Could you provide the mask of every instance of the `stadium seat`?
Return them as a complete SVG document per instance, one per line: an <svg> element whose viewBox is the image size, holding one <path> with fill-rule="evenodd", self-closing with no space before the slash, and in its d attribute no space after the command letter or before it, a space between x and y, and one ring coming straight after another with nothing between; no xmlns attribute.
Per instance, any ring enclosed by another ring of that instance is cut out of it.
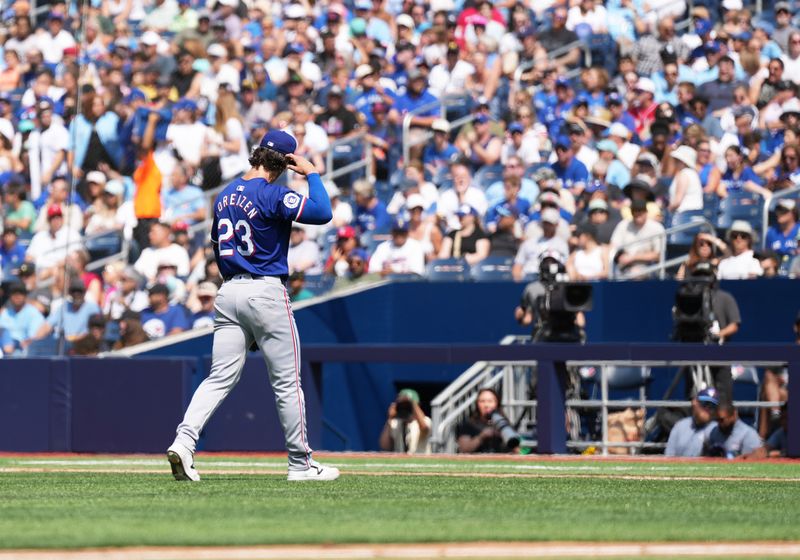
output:
<svg viewBox="0 0 800 560"><path fill-rule="evenodd" d="M483 190L484 190L497 181L502 180L503 170L502 165L493 165L489 166L482 166L474 176L474 184Z"/></svg>
<svg viewBox="0 0 800 560"><path fill-rule="evenodd" d="M466 261L462 259L449 258L447 259L438 259L431 262L427 265L427 278L431 281L462 281L470 279L470 268Z"/></svg>
<svg viewBox="0 0 800 560"><path fill-rule="evenodd" d="M513 259L506 257L491 257L491 256L471 267L470 272L473 279L478 282L505 281L512 281L512 273Z"/></svg>
<svg viewBox="0 0 800 560"><path fill-rule="evenodd" d="M618 64L617 59L617 44L609 34L591 34L586 39L591 53L592 61L592 66L604 68L611 76L616 73Z"/></svg>
<svg viewBox="0 0 800 560"><path fill-rule="evenodd" d="M48 337L46 338L37 340L33 340L27 349L26 354L29 357L46 357L58 355L58 339L54 337Z"/></svg>
<svg viewBox="0 0 800 560"><path fill-rule="evenodd" d="M703 210L682 212L672 215L671 220L670 227L680 226L704 220ZM703 228L699 227L680 231L668 234L668 244L680 244L689 245L693 242L694 236Z"/></svg>
<svg viewBox="0 0 800 560"><path fill-rule="evenodd" d="M122 249L122 237L120 232L113 231L90 237L85 238L85 248L89 253L91 261L93 261L119 253Z"/></svg>
<svg viewBox="0 0 800 560"><path fill-rule="evenodd" d="M719 207L719 197L714 193L704 193L703 198L703 215L711 224L715 223L718 215Z"/></svg>
<svg viewBox="0 0 800 560"><path fill-rule="evenodd" d="M728 196L720 202L719 211L715 225L717 228L727 230L735 220L743 220L749 223L756 231L760 233L762 228L762 223L763 199L759 196L745 191L728 193Z"/></svg>

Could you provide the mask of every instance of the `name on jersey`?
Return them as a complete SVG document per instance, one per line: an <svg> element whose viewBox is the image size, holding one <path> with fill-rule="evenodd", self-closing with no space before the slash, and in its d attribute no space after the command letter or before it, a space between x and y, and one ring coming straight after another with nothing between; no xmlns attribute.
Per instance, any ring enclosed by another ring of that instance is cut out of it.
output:
<svg viewBox="0 0 800 560"><path fill-rule="evenodd" d="M257 209L253 205L252 201L249 201L246 196L236 193L232 193L222 197L217 204L217 211L220 212L225 208L231 206L241 208L250 219L254 218L257 214Z"/></svg>

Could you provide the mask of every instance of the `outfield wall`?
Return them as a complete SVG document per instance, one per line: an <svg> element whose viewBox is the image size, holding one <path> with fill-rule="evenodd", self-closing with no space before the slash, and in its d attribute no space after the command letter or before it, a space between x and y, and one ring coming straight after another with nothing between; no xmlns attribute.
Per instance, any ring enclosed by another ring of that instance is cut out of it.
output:
<svg viewBox="0 0 800 560"><path fill-rule="evenodd" d="M0 360L0 450L29 451L162 451L169 442L191 393L207 373L211 338L208 334L156 349L138 358ZM460 343L494 344L507 334L528 334L512 320L523 286L509 283L411 283L389 284L343 298L334 298L295 311L303 344ZM410 365L378 364L328 364L317 377L304 369L303 382L307 400L311 445L329 450L375 450L387 408L400 386L416 386L426 402L469 364ZM587 315L590 342L660 342L668 339L671 327L670 313L677 282L630 282L596 284L593 311ZM209 450L283 450L282 439L263 361L255 355L247 360L242 381L212 419L200 445ZM737 297L744 321L735 342L792 342L792 323L800 304L800 291L796 280L729 281L722 286ZM670 379L659 378L650 389L656 395Z"/></svg>

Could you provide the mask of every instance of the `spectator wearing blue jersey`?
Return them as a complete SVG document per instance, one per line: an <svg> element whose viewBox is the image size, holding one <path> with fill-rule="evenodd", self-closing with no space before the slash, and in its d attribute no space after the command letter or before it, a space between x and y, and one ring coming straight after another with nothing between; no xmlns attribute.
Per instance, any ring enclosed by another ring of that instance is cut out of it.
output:
<svg viewBox="0 0 800 560"><path fill-rule="evenodd" d="M617 143L610 139L605 139L595 144L599 155L599 161L604 161L607 165L604 180L604 184L613 185L622 188L630 182L630 171L617 157L619 150Z"/></svg>
<svg viewBox="0 0 800 560"><path fill-rule="evenodd" d="M214 303L218 290L217 286L214 282L204 281L198 287L196 293L197 299L200 305L198 311L193 314L191 328L194 329L205 327L213 326L215 317Z"/></svg>
<svg viewBox="0 0 800 560"><path fill-rule="evenodd" d="M571 140L568 136L563 135L558 137L555 142L556 161L550 165L557 177L562 183L562 187L571 191L573 195L577 196L583 191L589 178L589 174L586 166L574 157L573 144Z"/></svg>
<svg viewBox="0 0 800 560"><path fill-rule="evenodd" d="M374 126L375 120L372 114L372 108L374 104L381 103L391 106L394 101L394 97L381 85L378 74L375 69L369 64L362 64L356 68L355 75L360 91L354 102L354 108L365 117L367 126L370 127Z"/></svg>
<svg viewBox="0 0 800 560"><path fill-rule="evenodd" d="M355 223L358 228L360 233L387 233L391 225L392 219L388 212L384 203L377 198L373 185L367 180L362 179L355 182L353 186L353 191L355 196L356 208Z"/></svg>
<svg viewBox="0 0 800 560"><path fill-rule="evenodd" d="M12 226L6 226L3 230L2 239L0 239L0 280L7 275L13 275L25 259L25 248L19 244L16 228Z"/></svg>
<svg viewBox="0 0 800 560"><path fill-rule="evenodd" d="M485 217L486 230L490 233L496 232L498 222L502 216L509 215L526 217L530 211L530 202L519 197L521 182L519 177L514 174L504 173L503 180L504 197L502 201L489 207ZM524 221L519 225L524 226ZM504 208L507 212L501 212Z"/></svg>
<svg viewBox="0 0 800 560"><path fill-rule="evenodd" d="M36 335L37 339L46 338L52 334L57 337L63 335L67 341L73 341L83 336L89 332L89 317L102 311L95 302L85 299L86 289L82 280L75 278L70 282L68 290L69 297L54 301L49 315L46 322L42 324Z"/></svg>
<svg viewBox="0 0 800 560"><path fill-rule="evenodd" d="M762 180L752 169L746 162L741 148L737 144L729 147L725 150L726 170L722 175L717 186L713 187L718 196L725 198L729 192L735 192L748 191L762 196L767 199L771 197L771 192L767 189L761 186Z"/></svg>
<svg viewBox="0 0 800 560"><path fill-rule="evenodd" d="M182 305L170 305L169 300L169 288L164 284L157 284L149 289L150 306L141 312L141 321L143 329L151 340L158 339L168 335L180 333L190 328L186 310Z"/></svg>
<svg viewBox="0 0 800 560"><path fill-rule="evenodd" d="M444 170L448 169L450 164L458 158L459 153L455 146L449 141L450 125L446 119L435 119L430 127L433 132L433 138L425 147L422 158L426 173L430 175L434 180Z"/></svg>
<svg viewBox="0 0 800 560"><path fill-rule="evenodd" d="M798 247L797 242L797 238L800 233L800 225L798 222L797 208L795 200L789 199L780 199L775 206L776 225L770 227L766 235L766 248L770 249L782 257L786 258L790 258L795 255Z"/></svg>
<svg viewBox="0 0 800 560"><path fill-rule="evenodd" d="M434 103L439 100L427 90L427 78L420 69L414 68L408 72L408 83L406 93L397 98L389 115L390 121L398 125L402 124L403 118L410 112L414 111L415 115L411 118L411 126L429 128L433 122L440 114L440 108Z"/></svg>
<svg viewBox="0 0 800 560"><path fill-rule="evenodd" d="M17 282L10 285L7 291L9 298L7 303L0 313L0 330L6 335L2 345L2 351L4 355L21 354L31 341L35 338L38 331L45 320L41 313L32 305L26 301L28 291L23 283Z"/></svg>
<svg viewBox="0 0 800 560"><path fill-rule="evenodd" d="M162 194L162 220L170 223L183 222L192 225L202 221L206 218L207 209L204 194L199 187L189 184L190 169L185 164L178 162L174 167L170 176L171 188Z"/></svg>
<svg viewBox="0 0 800 560"><path fill-rule="evenodd" d="M540 189L537 183L545 179L540 175L553 172L549 167L542 167L534 173L532 178L524 177L525 169L524 164L519 156L513 155L508 158L504 165L503 172L503 178L507 175L514 175L520 179L520 187L519 198L526 200L531 205L536 202ZM490 206L498 204L504 200L505 194L504 180L500 180L493 183L486 189L485 194L487 200Z"/></svg>

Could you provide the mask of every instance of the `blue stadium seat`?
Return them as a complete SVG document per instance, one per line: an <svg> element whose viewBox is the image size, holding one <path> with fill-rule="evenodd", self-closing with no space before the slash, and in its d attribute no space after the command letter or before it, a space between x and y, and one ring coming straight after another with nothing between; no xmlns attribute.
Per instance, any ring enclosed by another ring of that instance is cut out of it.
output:
<svg viewBox="0 0 800 560"><path fill-rule="evenodd" d="M510 281L513 279L512 275L513 259L509 257L494 257L490 256L470 268L470 272L473 279L478 282L505 281Z"/></svg>
<svg viewBox="0 0 800 560"><path fill-rule="evenodd" d="M27 357L46 357L58 355L58 339L54 337L48 337L46 338L32 341L28 347L26 353Z"/></svg>
<svg viewBox="0 0 800 560"><path fill-rule="evenodd" d="M729 192L727 197L720 202L719 214L716 221L715 226L720 229L729 229L734 220L743 220L749 223L756 231L760 232L762 228L762 223L763 199L759 196L745 191L737 192Z"/></svg>
<svg viewBox="0 0 800 560"><path fill-rule="evenodd" d="M704 220L703 210L697 210L695 211L688 211L675 214L671 217L670 228ZM669 234L668 241L669 244L691 244L695 236L700 231L699 227Z"/></svg>
<svg viewBox="0 0 800 560"><path fill-rule="evenodd" d="M429 263L427 267L427 278L431 281L464 281L470 279L470 268L466 261L462 259L449 258L447 259L438 259Z"/></svg>
<svg viewBox="0 0 800 560"><path fill-rule="evenodd" d="M122 237L121 232L114 231L94 236L85 238L85 249L89 252L90 258L93 261L119 253L122 249Z"/></svg>
<svg viewBox="0 0 800 560"><path fill-rule="evenodd" d="M710 223L715 223L718 216L719 208L719 197L714 193L704 193L703 198L703 215Z"/></svg>
<svg viewBox="0 0 800 560"><path fill-rule="evenodd" d="M475 175L473 183L480 188L484 190L497 181L502 180L503 170L502 165L497 164L495 165L481 167Z"/></svg>
<svg viewBox="0 0 800 560"><path fill-rule="evenodd" d="M604 68L610 75L614 75L617 70L617 44L609 34L591 34L586 39L592 58L592 66Z"/></svg>

